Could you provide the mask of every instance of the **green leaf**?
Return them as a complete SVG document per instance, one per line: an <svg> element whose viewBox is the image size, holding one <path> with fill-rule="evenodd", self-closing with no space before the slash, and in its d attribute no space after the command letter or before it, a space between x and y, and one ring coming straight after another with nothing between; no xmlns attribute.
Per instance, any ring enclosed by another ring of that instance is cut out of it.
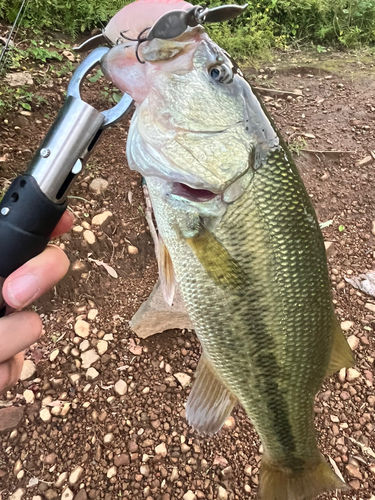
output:
<svg viewBox="0 0 375 500"><path fill-rule="evenodd" d="M339 232L340 231L341 232L345 231L345 226L341 225L338 227Z"/></svg>
<svg viewBox="0 0 375 500"><path fill-rule="evenodd" d="M103 72L99 69L94 76L88 79L90 83L95 83L103 76Z"/></svg>
<svg viewBox="0 0 375 500"><path fill-rule="evenodd" d="M123 95L118 93L113 93L112 97L114 102L117 104L122 99Z"/></svg>
<svg viewBox="0 0 375 500"><path fill-rule="evenodd" d="M29 111L31 110L31 108L30 104L26 103L21 103L21 106L25 109Z"/></svg>

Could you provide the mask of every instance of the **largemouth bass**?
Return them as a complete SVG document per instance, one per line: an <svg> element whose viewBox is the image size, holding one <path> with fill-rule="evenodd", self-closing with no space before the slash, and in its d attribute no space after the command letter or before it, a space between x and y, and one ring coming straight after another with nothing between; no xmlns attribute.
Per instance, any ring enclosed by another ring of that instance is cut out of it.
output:
<svg viewBox="0 0 375 500"><path fill-rule="evenodd" d="M260 473L259 495L264 500L309 500L327 490L346 488L325 461L317 447L313 419L314 397L326 376L354 363L351 351L336 319L332 305L324 244L315 212L291 156L267 113L231 58L199 26L170 41L157 39L140 43L128 40L110 51L103 61L104 71L117 86L135 99L137 107L131 123L127 143L128 164L145 177L162 241L159 268L166 284L166 296L170 298L174 277L179 283L184 301L202 346L202 355L186 408L187 421L198 431L211 434L219 430L237 401L244 407L263 443L264 451ZM138 21L145 14L144 29L155 21L152 2L139 1L131 5L133 14L138 7ZM163 2L163 9L187 9L191 4ZM123 29L130 31L131 24L125 22Z"/></svg>

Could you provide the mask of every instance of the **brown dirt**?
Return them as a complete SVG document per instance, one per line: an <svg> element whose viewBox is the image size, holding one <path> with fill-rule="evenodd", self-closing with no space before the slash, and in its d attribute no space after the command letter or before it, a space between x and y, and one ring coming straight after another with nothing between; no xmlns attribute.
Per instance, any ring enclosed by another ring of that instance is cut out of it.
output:
<svg viewBox="0 0 375 500"><path fill-rule="evenodd" d="M106 133L72 194L71 206L77 218L75 225L91 228L98 241L90 247L80 233L74 231L55 241L67 251L72 264L69 275L35 307L42 316L46 335L25 354L37 365L36 378L20 383L0 399L0 407L9 404L25 407L25 415L17 431L0 434L0 495L5 500L17 489L25 488L24 499L39 495L48 500L60 497L67 481L55 486L58 475L82 465L83 474L77 483L69 486L78 500L101 498L111 500L119 497L158 500L181 499L189 489L199 498L231 500L256 497L261 455L260 440L241 407L234 410L235 428L222 430L211 439L194 434L184 420L184 405L190 389L181 387L173 376L177 371L193 375L199 358L199 344L193 332L168 332L140 342L129 328L128 321L150 292L158 275L151 238L144 216L144 204L140 176L127 168L124 151L129 118ZM340 493L321 496L327 499L341 498L368 499L375 493L375 459L373 383L375 348L375 315L365 308L365 303L375 301L350 287L343 279L375 268L375 237L371 232L371 224L375 219L375 162L358 168L355 163L375 149L375 88L374 71L370 65L363 64L361 78L351 77L349 60L347 70L335 73L309 65L303 60L281 60L275 64L275 69L248 70L255 86L302 92L302 96L281 97L262 92L271 115L294 150L296 161L321 222L333 219L333 224L323 230L325 240L333 243L328 252L335 307L339 320L354 322L348 334L360 339L356 354L360 377L351 382L340 382L337 375L326 381L316 400L316 426L320 447L325 456L331 456L353 489L347 497ZM30 116L22 116L16 108L1 120L0 178L9 180L23 171L59 109L68 79L45 76L43 82L35 90L50 102L33 109ZM98 309L98 316L90 322L90 348L96 347L103 335L113 334L113 340L108 340L108 351L93 365L100 373L98 381L87 382L81 365L79 347L82 340L73 333L77 316L85 319L90 309ZM42 400L49 396L51 401L70 402L69 412L64 416L53 416L50 423L44 423L39 416ZM107 107L102 84L87 84L86 95L98 106ZM89 183L98 176L110 182L107 191L98 197L89 190ZM114 215L102 228L90 227L92 217L106 209ZM101 260L116 269L119 278L115 279L88 258ZM113 385L120 378L128 383L128 393L121 397L115 393ZM26 405L23 396L25 389L31 389L35 396L35 403ZM167 455L163 457L155 453L155 446L166 443ZM133 354L131 340L143 347L140 354ZM301 150L339 150L343 153L314 153ZM140 253L132 255L127 252L128 244L137 247ZM80 374L79 382L73 385L68 375ZM102 439L110 432L114 439L107 446ZM49 358L54 349L60 350L52 363ZM114 464L118 466L116 475L107 474ZM331 56L332 61L342 60L342 55ZM35 485L27 487L33 477Z"/></svg>

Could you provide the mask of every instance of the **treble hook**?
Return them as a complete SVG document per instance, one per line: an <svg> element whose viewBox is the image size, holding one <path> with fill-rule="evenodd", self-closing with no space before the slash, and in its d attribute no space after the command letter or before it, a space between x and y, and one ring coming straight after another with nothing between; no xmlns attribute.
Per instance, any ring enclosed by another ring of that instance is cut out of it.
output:
<svg viewBox="0 0 375 500"><path fill-rule="evenodd" d="M131 41L138 42L137 45L135 52L136 57L139 63L144 64L145 64L145 61L142 61L139 56L139 50L140 44L147 41L147 37L142 38L142 36L146 31L150 30L150 27L147 27L139 33L137 38L135 39L126 36L125 33L129 31L130 30L124 30L120 32L120 36L126 40Z"/></svg>

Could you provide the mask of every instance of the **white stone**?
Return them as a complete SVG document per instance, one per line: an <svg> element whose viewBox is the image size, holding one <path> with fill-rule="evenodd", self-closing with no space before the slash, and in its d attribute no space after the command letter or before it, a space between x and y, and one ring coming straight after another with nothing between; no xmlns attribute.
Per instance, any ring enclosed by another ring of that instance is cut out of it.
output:
<svg viewBox="0 0 375 500"><path fill-rule="evenodd" d="M104 340L99 340L96 347L99 355L102 355L107 351L108 347L108 342Z"/></svg>
<svg viewBox="0 0 375 500"><path fill-rule="evenodd" d="M345 382L346 374L346 368L341 368L343 369L340 369L338 376L340 382L343 383Z"/></svg>
<svg viewBox="0 0 375 500"><path fill-rule="evenodd" d="M61 473L56 480L53 486L57 488L61 488L63 485L67 480L68 476L68 472L66 471L62 473Z"/></svg>
<svg viewBox="0 0 375 500"><path fill-rule="evenodd" d="M14 465L13 470L13 474L16 475L17 475L17 474L22 468L22 462L19 458Z"/></svg>
<svg viewBox="0 0 375 500"><path fill-rule="evenodd" d="M9 496L9 500L21 500L24 496L26 492L26 490L22 488L17 488L13 494Z"/></svg>
<svg viewBox="0 0 375 500"><path fill-rule="evenodd" d="M372 222L371 227L371 231L374 236L375 236L375 220L373 221Z"/></svg>
<svg viewBox="0 0 375 500"><path fill-rule="evenodd" d="M23 364L23 366L22 371L20 376L20 380L23 381L30 379L35 375L36 371L36 367L33 361L31 360L25 360Z"/></svg>
<svg viewBox="0 0 375 500"><path fill-rule="evenodd" d="M170 481L173 482L178 479L179 476L178 469L177 467L173 467L172 472L170 477Z"/></svg>
<svg viewBox="0 0 375 500"><path fill-rule="evenodd" d="M71 403L70 402L66 402L68 403L65 403L61 409L61 416L66 416L68 412L69 412L71 407Z"/></svg>
<svg viewBox="0 0 375 500"><path fill-rule="evenodd" d="M350 335L347 340L349 345L352 350L353 351L354 351L358 348L359 344L359 339L354 335Z"/></svg>
<svg viewBox="0 0 375 500"><path fill-rule="evenodd" d="M114 439L114 435L113 433L109 433L105 435L104 435L103 439L103 443L106 445L111 444Z"/></svg>
<svg viewBox="0 0 375 500"><path fill-rule="evenodd" d="M156 454L161 456L164 457L167 455L167 450L166 446L164 442L162 442L162 443L155 447L155 452Z"/></svg>
<svg viewBox="0 0 375 500"><path fill-rule="evenodd" d="M197 500L197 498L195 494L194 495L193 491L189 490L183 495L183 500Z"/></svg>
<svg viewBox="0 0 375 500"><path fill-rule="evenodd" d="M61 496L61 500L73 500L74 496L74 494L70 489L68 486L67 488L65 488Z"/></svg>
<svg viewBox="0 0 375 500"><path fill-rule="evenodd" d="M227 430L233 430L236 426L235 420L233 416L229 416L227 420L224 423L223 428Z"/></svg>
<svg viewBox="0 0 375 500"><path fill-rule="evenodd" d="M106 334L105 336L104 334L103 340L108 341L112 341L113 339L113 334Z"/></svg>
<svg viewBox="0 0 375 500"><path fill-rule="evenodd" d="M352 368L348 368L347 371L346 375L346 379L350 382L355 380L360 377L361 374L356 369Z"/></svg>
<svg viewBox="0 0 375 500"><path fill-rule="evenodd" d="M141 306L130 321L130 326L137 335L141 338L146 338L157 333L161 333L167 330L180 329L193 329L192 323L188 315L177 285L176 288L172 306L170 306L165 302L159 281L155 286L150 296Z"/></svg>
<svg viewBox="0 0 375 500"><path fill-rule="evenodd" d="M82 367L83 369L87 369L93 364L100 359L99 355L96 353L95 349L91 349L81 354L82 362Z"/></svg>
<svg viewBox="0 0 375 500"><path fill-rule="evenodd" d="M102 224L108 220L108 218L112 217L112 212L108 211L103 212L103 213L95 215L92 220L92 225L97 225L101 226Z"/></svg>
<svg viewBox="0 0 375 500"><path fill-rule="evenodd" d="M365 306L369 311L370 309L370 311L375 313L375 304L370 303L366 303Z"/></svg>
<svg viewBox="0 0 375 500"><path fill-rule="evenodd" d="M70 485L74 485L78 483L82 476L84 471L83 467L79 466L76 466L70 474L69 477L69 483Z"/></svg>
<svg viewBox="0 0 375 500"><path fill-rule="evenodd" d="M90 184L89 186L90 190L94 192L96 194L100 194L105 191L108 187L109 184L108 181L102 178L95 178Z"/></svg>
<svg viewBox="0 0 375 500"><path fill-rule="evenodd" d="M26 71L22 72L8 73L5 77L6 80L8 85L12 87L20 87L26 85L33 85L34 83L32 77L30 73Z"/></svg>
<svg viewBox="0 0 375 500"><path fill-rule="evenodd" d="M99 373L95 368L91 367L87 370L86 375L86 379L90 381L93 381L99 377Z"/></svg>
<svg viewBox="0 0 375 500"><path fill-rule="evenodd" d="M109 479L115 476L116 476L117 472L117 468L116 466L112 466L107 472L107 476Z"/></svg>
<svg viewBox="0 0 375 500"><path fill-rule="evenodd" d="M221 485L220 487L219 485L218 490L217 500L227 500L228 498L228 494L227 490L225 490Z"/></svg>
<svg viewBox="0 0 375 500"><path fill-rule="evenodd" d="M35 400L35 396L33 391L28 389L26 389L23 394L23 396L25 400L26 404L33 404Z"/></svg>
<svg viewBox="0 0 375 500"><path fill-rule="evenodd" d="M81 233L83 232L83 227L79 225L78 226L74 226L72 230L74 231L72 232Z"/></svg>
<svg viewBox="0 0 375 500"><path fill-rule="evenodd" d="M61 412L61 407L59 406L53 406L51 410L51 414L54 416L60 416Z"/></svg>
<svg viewBox="0 0 375 500"><path fill-rule="evenodd" d="M50 360L50 362L54 362L58 356L60 351L58 350L60 349L54 349L51 353L49 358Z"/></svg>
<svg viewBox="0 0 375 500"><path fill-rule="evenodd" d="M42 421L46 423L48 423L50 422L52 417L49 409L47 408L42 408L40 411L39 415Z"/></svg>
<svg viewBox="0 0 375 500"><path fill-rule="evenodd" d="M90 342L87 339L83 340L80 344L79 349L80 347L81 352L83 352L87 351L87 350L90 346Z"/></svg>
<svg viewBox="0 0 375 500"><path fill-rule="evenodd" d="M175 373L174 376L178 381L181 385L183 387L184 387L188 386L191 382L191 377L185 373L179 372L180 373Z"/></svg>
<svg viewBox="0 0 375 500"><path fill-rule="evenodd" d="M127 391L127 384L124 380L120 379L115 384L114 388L116 393L121 396L125 395Z"/></svg>
<svg viewBox="0 0 375 500"><path fill-rule="evenodd" d="M85 321L80 319L75 323L74 330L76 334L77 335L82 338L86 338L89 336L90 330L90 324Z"/></svg>
<svg viewBox="0 0 375 500"><path fill-rule="evenodd" d="M86 242L90 245L92 245L96 242L96 238L94 233L90 230L89 231L88 229L83 232L83 237Z"/></svg>
<svg viewBox="0 0 375 500"><path fill-rule="evenodd" d="M91 321L95 320L95 318L96 318L98 314L98 310L96 309L90 309L88 313L87 318Z"/></svg>
<svg viewBox="0 0 375 500"><path fill-rule="evenodd" d="M41 406L43 407L47 406L51 403L53 399L51 395L50 395L46 396L46 397L42 399Z"/></svg>
<svg viewBox="0 0 375 500"><path fill-rule="evenodd" d="M345 321L341 322L341 329L344 331L348 331L353 327L354 323L351 321Z"/></svg>
<svg viewBox="0 0 375 500"><path fill-rule="evenodd" d="M150 469L148 465L142 465L140 468L140 472L143 476L147 478L148 476L149 478L150 470Z"/></svg>
<svg viewBox="0 0 375 500"><path fill-rule="evenodd" d="M138 254L139 252L138 248L132 245L128 245L128 253L134 255Z"/></svg>

